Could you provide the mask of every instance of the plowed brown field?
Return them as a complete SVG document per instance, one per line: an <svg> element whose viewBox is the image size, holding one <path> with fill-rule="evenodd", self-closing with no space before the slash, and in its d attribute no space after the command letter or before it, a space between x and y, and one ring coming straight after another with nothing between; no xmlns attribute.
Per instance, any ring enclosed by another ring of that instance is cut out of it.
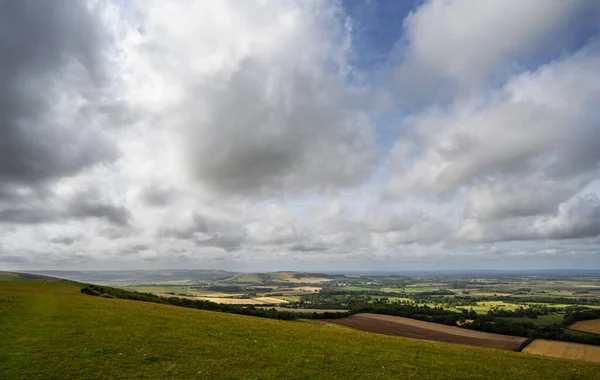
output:
<svg viewBox="0 0 600 380"><path fill-rule="evenodd" d="M595 362L600 362L600 347L596 346L566 342L545 340L541 339L536 339L524 348L523 352L531 354L541 355L562 358L573 359Z"/></svg>
<svg viewBox="0 0 600 380"><path fill-rule="evenodd" d="M372 314L357 314L346 318L324 320L324 322L333 323L358 329L364 331L411 338L469 345L473 346L513 350L519 347L527 338L502 335L469 330L461 328L400 317Z"/></svg>

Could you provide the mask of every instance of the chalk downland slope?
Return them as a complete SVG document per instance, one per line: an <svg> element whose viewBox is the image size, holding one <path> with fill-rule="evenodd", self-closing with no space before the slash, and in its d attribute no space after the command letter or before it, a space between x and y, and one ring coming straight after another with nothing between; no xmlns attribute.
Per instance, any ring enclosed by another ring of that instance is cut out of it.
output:
<svg viewBox="0 0 600 380"><path fill-rule="evenodd" d="M540 339L536 339L524 348L523 352L530 354L541 355L560 358L581 360L600 363L600 346L596 346L558 341L553 341Z"/></svg>
<svg viewBox="0 0 600 380"><path fill-rule="evenodd" d="M393 316L370 314L358 314L345 318L329 320L327 322L338 324L360 330L365 331L397 336L442 342L463 344L472 346L481 347L496 348L508 350L513 350L517 348L526 341L526 338L503 335L470 330L462 328L406 318Z"/></svg>
<svg viewBox="0 0 600 380"><path fill-rule="evenodd" d="M0 282L0 377L8 379L158 379L167 378L190 379L266 379L270 378L313 379L466 379L593 379L600 373L600 364L549 358L499 350L423 341L337 328L327 325L280 321L198 310L145 302L97 297L80 294L81 284L60 282Z"/></svg>

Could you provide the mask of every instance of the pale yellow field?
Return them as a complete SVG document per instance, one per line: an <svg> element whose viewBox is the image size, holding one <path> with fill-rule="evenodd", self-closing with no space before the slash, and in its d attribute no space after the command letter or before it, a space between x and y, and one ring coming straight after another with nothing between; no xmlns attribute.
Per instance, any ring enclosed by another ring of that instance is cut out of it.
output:
<svg viewBox="0 0 600 380"><path fill-rule="evenodd" d="M282 299L270 297L259 297L250 299L228 298L197 297L193 299L204 300L222 304L228 304L251 305L255 305L276 304L287 303L287 301Z"/></svg>
<svg viewBox="0 0 600 380"><path fill-rule="evenodd" d="M260 294L263 296L277 295L290 296L299 296L307 294L312 293L318 292L321 288L320 287L308 286L304 286L302 287L297 287L291 288L292 290L277 291L273 291Z"/></svg>
<svg viewBox="0 0 600 380"><path fill-rule="evenodd" d="M271 297L256 297L258 298L254 298L254 300L258 300L265 303L274 304L288 303L289 302L283 299Z"/></svg>
<svg viewBox="0 0 600 380"><path fill-rule="evenodd" d="M255 299L244 299L234 298L212 297L201 297L172 295L168 294L160 293L155 293L157 296L169 298L170 297L175 297L188 299L193 300L203 300L210 301L215 303L224 304L229 304L252 305L263 305L270 302L263 301Z"/></svg>
<svg viewBox="0 0 600 380"><path fill-rule="evenodd" d="M536 339L522 350L524 353L570 359L575 359L593 362L600 362L600 346L596 346L566 342L565 342Z"/></svg>
<svg viewBox="0 0 600 380"><path fill-rule="evenodd" d="M310 277L296 278L291 274L285 276L282 280L285 281L296 283L316 284L318 283L330 281L330 279L326 278L314 277Z"/></svg>
<svg viewBox="0 0 600 380"><path fill-rule="evenodd" d="M600 319L596 319L594 320L579 321L569 326L569 329L585 332L589 333L600 334Z"/></svg>
<svg viewBox="0 0 600 380"><path fill-rule="evenodd" d="M210 301L215 303L224 304L228 304L251 305L264 305L266 302L254 299L244 299L226 298L222 298L200 297L196 297L192 299Z"/></svg>

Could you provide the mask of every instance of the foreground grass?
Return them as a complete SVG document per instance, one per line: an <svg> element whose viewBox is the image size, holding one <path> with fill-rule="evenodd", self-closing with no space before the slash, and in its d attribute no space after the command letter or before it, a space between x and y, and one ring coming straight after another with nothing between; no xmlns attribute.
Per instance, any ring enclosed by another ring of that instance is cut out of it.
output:
<svg viewBox="0 0 600 380"><path fill-rule="evenodd" d="M71 283L19 282L0 282L0 378L13 379L222 378L283 378L287 379L324 378L509 379L592 379L600 372L600 364L530 356L525 354L414 340L367 333L323 325L262 319L133 301L86 296L79 293L81 285Z"/></svg>

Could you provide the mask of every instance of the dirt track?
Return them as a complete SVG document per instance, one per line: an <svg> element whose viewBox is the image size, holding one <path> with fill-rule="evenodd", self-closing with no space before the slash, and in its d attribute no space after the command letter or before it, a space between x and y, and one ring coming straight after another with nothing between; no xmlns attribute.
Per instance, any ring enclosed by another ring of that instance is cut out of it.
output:
<svg viewBox="0 0 600 380"><path fill-rule="evenodd" d="M407 318L372 314L357 314L347 318L324 320L324 322L337 324L358 329L364 331L411 338L469 345L473 346L513 350L519 347L526 339L525 338L494 334L470 330Z"/></svg>

